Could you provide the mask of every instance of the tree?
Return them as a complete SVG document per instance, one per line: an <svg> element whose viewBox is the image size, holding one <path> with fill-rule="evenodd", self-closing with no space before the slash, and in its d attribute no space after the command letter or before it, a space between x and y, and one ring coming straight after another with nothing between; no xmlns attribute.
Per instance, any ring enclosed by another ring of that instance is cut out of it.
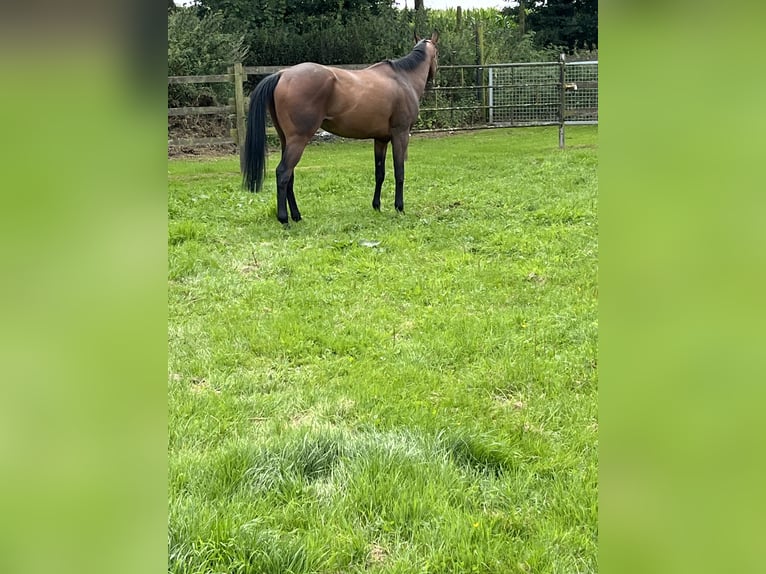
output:
<svg viewBox="0 0 766 574"><path fill-rule="evenodd" d="M538 46L561 46L573 50L577 48L595 48L598 43L598 0L526 0L521 2L519 6L503 9L503 13L515 16L520 27L535 33L535 41ZM526 4L526 10L522 9Z"/></svg>
<svg viewBox="0 0 766 574"><path fill-rule="evenodd" d="M282 26L291 26L305 30L308 20L319 17L327 17L334 19L346 20L354 15L367 14L378 14L383 10L391 8L394 0L225 0L195 0L200 15L211 12L222 12L230 24L240 30L245 30L266 25L277 27Z"/></svg>

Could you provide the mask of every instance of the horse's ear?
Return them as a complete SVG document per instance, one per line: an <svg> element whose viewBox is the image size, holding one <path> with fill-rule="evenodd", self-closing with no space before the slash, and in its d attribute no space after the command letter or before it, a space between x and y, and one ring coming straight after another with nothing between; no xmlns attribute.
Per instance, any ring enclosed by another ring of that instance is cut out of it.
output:
<svg viewBox="0 0 766 574"><path fill-rule="evenodd" d="M434 31L432 34L430 41L435 45L436 44L437 44L439 37L439 33L438 31Z"/></svg>
<svg viewBox="0 0 766 574"><path fill-rule="evenodd" d="M416 45L421 39L417 33L418 32L414 32L414 39Z"/></svg>

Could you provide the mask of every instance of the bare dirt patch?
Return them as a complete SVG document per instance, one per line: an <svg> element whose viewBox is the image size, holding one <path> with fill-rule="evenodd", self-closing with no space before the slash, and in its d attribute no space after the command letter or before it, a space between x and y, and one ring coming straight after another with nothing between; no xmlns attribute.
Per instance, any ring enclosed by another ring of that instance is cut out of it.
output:
<svg viewBox="0 0 766 574"><path fill-rule="evenodd" d="M389 553L381 546L377 544L372 544L370 549L369 556L368 560L371 565L375 565L383 563L386 559Z"/></svg>
<svg viewBox="0 0 766 574"><path fill-rule="evenodd" d="M229 117L209 116L170 116L168 120L168 142L176 140L222 137L229 137L232 121ZM213 157L237 154L237 148L235 144L231 143L196 145L171 145L169 142L168 147L168 157L192 157L196 156Z"/></svg>

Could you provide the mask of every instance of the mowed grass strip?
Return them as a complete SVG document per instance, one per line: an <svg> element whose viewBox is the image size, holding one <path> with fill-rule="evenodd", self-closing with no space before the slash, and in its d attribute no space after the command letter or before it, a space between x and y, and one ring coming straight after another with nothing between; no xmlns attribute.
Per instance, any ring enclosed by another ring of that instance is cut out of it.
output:
<svg viewBox="0 0 766 574"><path fill-rule="evenodd" d="M295 192L304 220L285 229L275 219L274 171L279 155L271 155L264 194L242 191L237 157L169 161L169 572L340 572L595 572L597 568L597 128L568 128L566 150L558 150L556 128L530 128L411 138L405 185L405 216L394 212L391 154L380 214L370 207L374 181L372 142L310 145L296 171Z"/></svg>

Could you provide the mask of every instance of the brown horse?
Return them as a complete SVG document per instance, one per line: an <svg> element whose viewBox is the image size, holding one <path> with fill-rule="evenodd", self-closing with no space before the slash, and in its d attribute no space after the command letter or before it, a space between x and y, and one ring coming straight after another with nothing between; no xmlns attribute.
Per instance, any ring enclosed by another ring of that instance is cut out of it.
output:
<svg viewBox="0 0 766 574"><path fill-rule="evenodd" d="M385 174L385 160L388 143L392 143L395 180L395 209L403 213L404 163L406 159L410 130L419 113L419 102L428 81L436 72L438 32L429 39L421 39L415 34L415 46L407 56L378 63L361 70L351 71L310 63L302 63L266 77L251 94L246 136L242 157L243 184L251 191L260 191L263 183L267 151L265 127L265 115L267 106L281 143L281 160L276 170L277 192L277 219L285 225L288 221L287 204L293 221L301 220L293 189L294 170L306 146L319 128L346 138L374 139L375 171L375 190L372 202L373 209L380 210L380 193Z"/></svg>

